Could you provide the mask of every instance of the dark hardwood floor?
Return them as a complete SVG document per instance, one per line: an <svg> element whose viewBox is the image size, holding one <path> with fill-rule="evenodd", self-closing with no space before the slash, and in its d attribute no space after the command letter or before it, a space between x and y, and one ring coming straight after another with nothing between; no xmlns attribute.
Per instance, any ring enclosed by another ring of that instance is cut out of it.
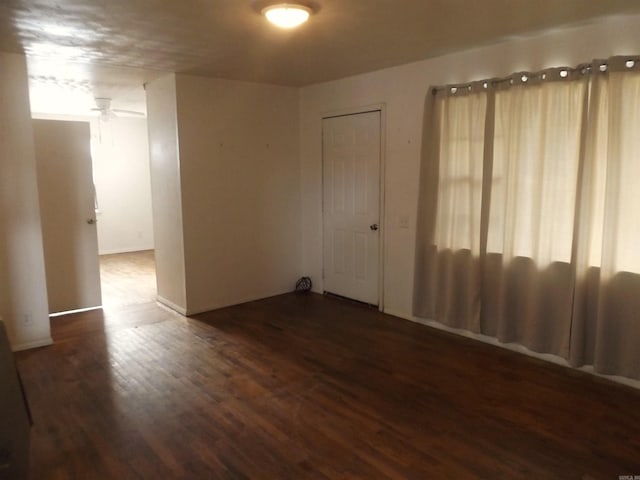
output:
<svg viewBox="0 0 640 480"><path fill-rule="evenodd" d="M125 306L117 310L95 311L55 319L53 324L54 346L16 354L33 412L31 468L32 479L386 479L618 479L620 475L640 475L640 392L608 381L401 320L346 301L319 296L290 294L187 318L152 303Z"/></svg>

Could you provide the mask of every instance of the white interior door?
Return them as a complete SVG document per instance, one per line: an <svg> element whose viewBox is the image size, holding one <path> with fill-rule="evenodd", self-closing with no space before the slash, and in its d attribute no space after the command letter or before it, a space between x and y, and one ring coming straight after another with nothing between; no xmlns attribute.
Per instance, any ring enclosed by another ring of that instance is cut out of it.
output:
<svg viewBox="0 0 640 480"><path fill-rule="evenodd" d="M324 228L324 287L325 291L375 305L379 302L379 295L380 201L380 111L363 113L323 119L323 206Z"/></svg>
<svg viewBox="0 0 640 480"><path fill-rule="evenodd" d="M49 307L51 313L101 306L100 278L92 169L90 146L90 123L46 120L34 120L34 133L43 240Z"/></svg>

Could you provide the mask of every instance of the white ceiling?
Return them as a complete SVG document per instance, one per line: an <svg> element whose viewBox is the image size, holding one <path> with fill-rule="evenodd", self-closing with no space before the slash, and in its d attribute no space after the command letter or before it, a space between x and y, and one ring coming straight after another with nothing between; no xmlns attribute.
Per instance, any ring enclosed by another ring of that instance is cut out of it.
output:
<svg viewBox="0 0 640 480"><path fill-rule="evenodd" d="M62 92L71 91L88 101L95 96L112 96L114 108L138 109L144 106L143 83L168 71L296 86L312 84L418 60L562 26L586 23L602 17L640 12L639 0L314 0L319 8L307 24L294 31L282 31L267 23L258 11L265 0L3 0L0 4L0 51L23 52L28 55L34 102L39 98L64 98Z"/></svg>

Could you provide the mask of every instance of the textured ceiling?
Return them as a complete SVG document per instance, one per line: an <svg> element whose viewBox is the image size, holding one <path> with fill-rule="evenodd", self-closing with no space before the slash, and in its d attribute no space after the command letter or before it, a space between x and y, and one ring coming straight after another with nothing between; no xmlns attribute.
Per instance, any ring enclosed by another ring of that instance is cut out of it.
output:
<svg viewBox="0 0 640 480"><path fill-rule="evenodd" d="M0 0L0 51L25 52L30 58L32 81L87 89L93 93L101 88L107 93L118 86L137 85L164 72L185 72L219 77L297 86L320 82L418 60L449 52L498 41L505 38L571 24L583 23L605 16L640 12L640 0L318 0L319 9L309 22L297 30L283 31L269 25L258 12L255 0Z"/></svg>

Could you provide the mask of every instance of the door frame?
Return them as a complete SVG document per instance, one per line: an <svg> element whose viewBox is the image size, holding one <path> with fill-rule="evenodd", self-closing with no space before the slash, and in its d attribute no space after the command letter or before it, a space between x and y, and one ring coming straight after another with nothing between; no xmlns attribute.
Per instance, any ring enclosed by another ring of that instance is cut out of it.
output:
<svg viewBox="0 0 640 480"><path fill-rule="evenodd" d="M376 112L380 112L380 145L379 214L380 236L378 258L378 311L384 312L384 256L386 242L385 199L386 155L386 103L380 103L328 111L322 113L320 121L321 125L320 132L321 154L321 185L322 237L321 241L322 249L322 267L323 289L324 292L324 265L325 260L324 249L325 227L324 216L325 218L324 199L325 192L324 183L324 164L325 158L324 145L322 140L324 136L324 120L338 117L355 115Z"/></svg>

